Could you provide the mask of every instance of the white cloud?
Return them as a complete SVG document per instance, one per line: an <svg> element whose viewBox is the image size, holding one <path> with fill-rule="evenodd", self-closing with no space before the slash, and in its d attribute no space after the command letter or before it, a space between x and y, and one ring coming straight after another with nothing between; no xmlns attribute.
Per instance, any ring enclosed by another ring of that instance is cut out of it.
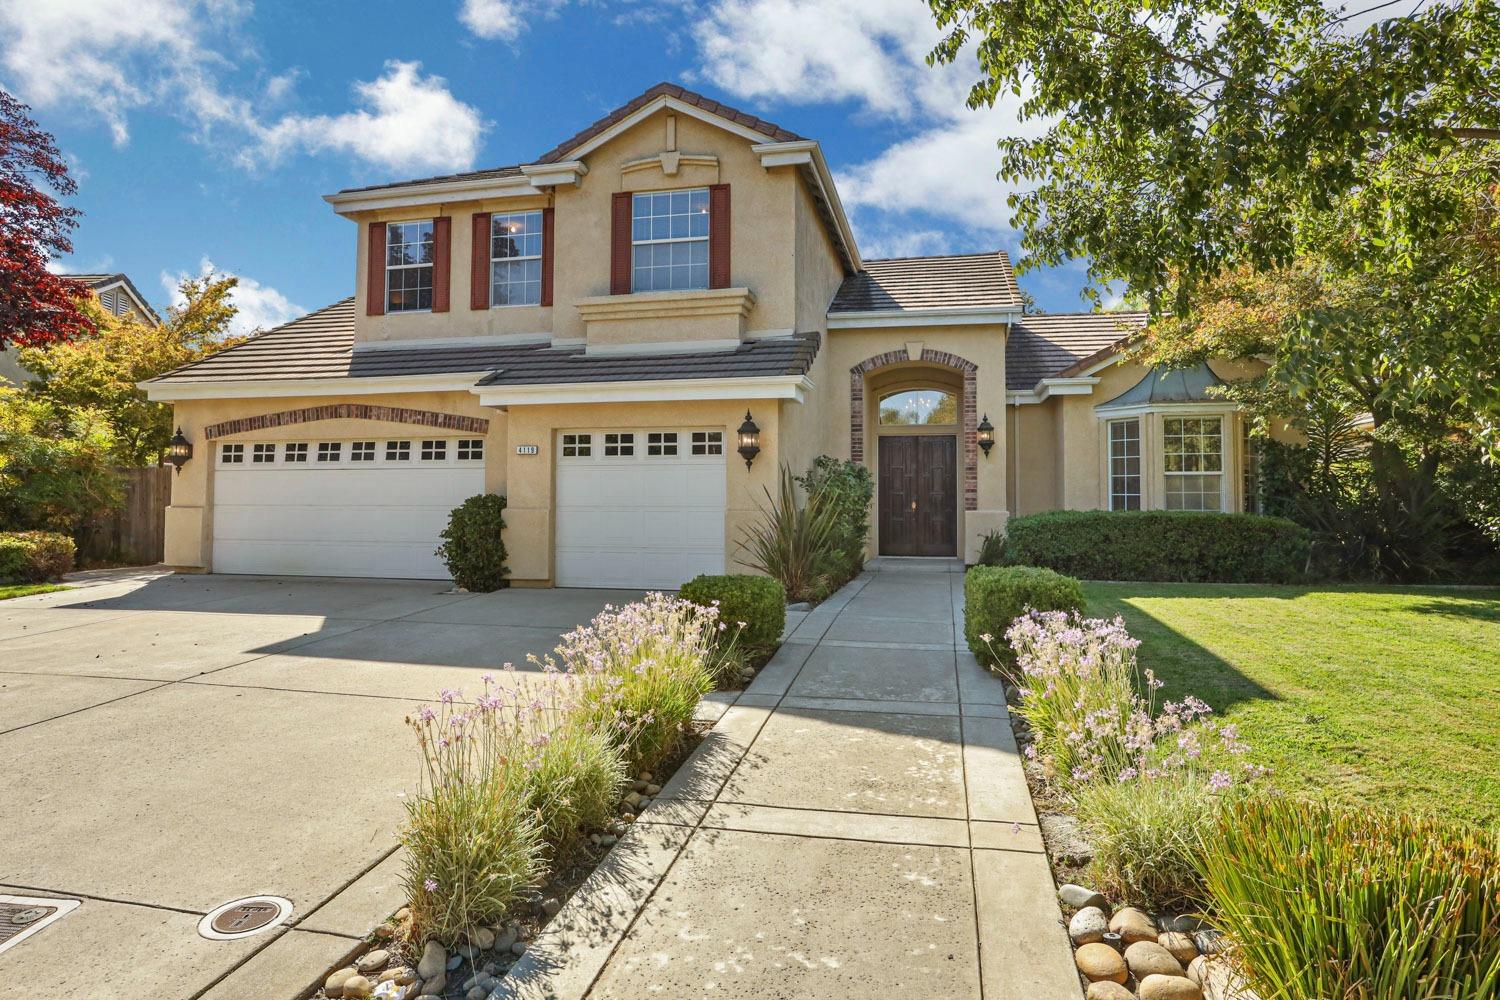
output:
<svg viewBox="0 0 1500 1000"><path fill-rule="evenodd" d="M524 5L514 0L464 0L458 16L460 21L475 35L483 39L514 41L525 26L523 15Z"/></svg>
<svg viewBox="0 0 1500 1000"><path fill-rule="evenodd" d="M294 68L270 76L258 88L235 59L253 59L253 49L238 32L251 6L243 0L0 0L0 74L6 87L40 110L66 110L103 119L118 146L128 144L130 114L145 110L162 111L185 120L198 138L250 168L276 161L293 151L349 153L369 163L394 169L446 170L472 167L485 126L477 110L454 97L441 77L421 75L418 62L389 61L379 79L354 83L358 109L338 114L288 114L273 118L267 110L289 99L300 71Z"/></svg>
<svg viewBox="0 0 1500 1000"><path fill-rule="evenodd" d="M305 314L305 308L292 302L281 292L244 275L238 275L238 284L231 294L231 300L238 311L231 323L229 332L236 336L269 329ZM179 287L183 280L191 276L186 272L162 271L160 275L161 284L173 307L178 307L186 303ZM223 276L231 273L216 267L208 257L200 259L199 273L194 277Z"/></svg>
<svg viewBox="0 0 1500 1000"><path fill-rule="evenodd" d="M384 74L376 80L356 82L353 89L363 108L338 115L289 115L269 125L257 127L259 145L242 153L240 159L251 164L262 155L274 163L293 149L347 152L373 164L399 170L439 170L472 166L486 124L476 109L454 98L441 77L421 75L419 62L387 62Z"/></svg>

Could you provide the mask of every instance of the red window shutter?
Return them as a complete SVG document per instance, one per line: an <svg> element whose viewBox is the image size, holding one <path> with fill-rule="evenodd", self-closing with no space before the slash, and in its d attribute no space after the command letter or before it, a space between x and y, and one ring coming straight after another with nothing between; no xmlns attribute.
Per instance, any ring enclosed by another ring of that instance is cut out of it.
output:
<svg viewBox="0 0 1500 1000"><path fill-rule="evenodd" d="M432 312L448 312L450 307L451 275L451 217L444 216L433 219L433 285Z"/></svg>
<svg viewBox="0 0 1500 1000"><path fill-rule="evenodd" d="M385 222L371 222L368 228L367 263L367 316L379 316L385 313L385 282L386 234L387 227Z"/></svg>
<svg viewBox="0 0 1500 1000"><path fill-rule="evenodd" d="M475 212L472 217L471 270L471 288L470 309L475 310L487 310L490 306L490 269L491 213Z"/></svg>
<svg viewBox="0 0 1500 1000"><path fill-rule="evenodd" d="M554 208L547 207L542 210L542 245L540 306L549 306L553 305L553 258Z"/></svg>
<svg viewBox="0 0 1500 1000"><path fill-rule="evenodd" d="M730 244L730 186L726 184L710 185L709 202L709 288L729 288L731 279Z"/></svg>
<svg viewBox="0 0 1500 1000"><path fill-rule="evenodd" d="M610 293L616 295L631 293L631 229L633 196L631 192L618 192L613 195L612 209Z"/></svg>

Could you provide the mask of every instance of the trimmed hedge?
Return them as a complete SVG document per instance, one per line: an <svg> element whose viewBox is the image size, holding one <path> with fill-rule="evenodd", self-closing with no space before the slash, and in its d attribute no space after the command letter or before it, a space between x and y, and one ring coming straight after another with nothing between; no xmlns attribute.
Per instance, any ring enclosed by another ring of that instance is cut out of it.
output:
<svg viewBox="0 0 1500 1000"><path fill-rule="evenodd" d="M55 581L74 568L76 549L74 541L66 535L42 531L23 531L19 532L0 532L0 580L13 580L25 583L37 583Z"/></svg>
<svg viewBox="0 0 1500 1000"><path fill-rule="evenodd" d="M1309 531L1288 519L1250 514L1155 510L1149 511L1056 511L1017 517L1008 521L1005 560L1008 564L1046 567L1081 579L1167 582L1288 583L1303 578L1310 547Z"/></svg>
<svg viewBox="0 0 1500 1000"><path fill-rule="evenodd" d="M1024 566L975 566L965 575L965 636L970 648L981 662L1011 664L1014 657L1004 637L1012 622L1028 610L1082 612L1084 605L1084 595L1079 581L1048 569ZM986 643L981 637L990 634L990 642Z"/></svg>
<svg viewBox="0 0 1500 1000"><path fill-rule="evenodd" d="M785 627L786 593L782 583L770 577L750 575L701 575L682 585L679 594L681 598L704 607L718 603L720 620L733 631L742 620L746 627L739 633L739 639L748 649L761 650L776 646Z"/></svg>
<svg viewBox="0 0 1500 1000"><path fill-rule="evenodd" d="M469 498L451 512L449 523L440 536L444 540L435 553L442 559L457 585L471 592L490 592L508 586L506 565L507 551L501 536L506 525L502 515L508 503L503 495L481 494Z"/></svg>

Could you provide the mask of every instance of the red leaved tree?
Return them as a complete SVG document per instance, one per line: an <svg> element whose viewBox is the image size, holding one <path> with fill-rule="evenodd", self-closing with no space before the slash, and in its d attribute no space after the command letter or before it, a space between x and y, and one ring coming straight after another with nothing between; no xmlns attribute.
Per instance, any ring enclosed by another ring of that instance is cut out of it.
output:
<svg viewBox="0 0 1500 1000"><path fill-rule="evenodd" d="M0 349L10 344L37 346L94 331L94 326L81 307L91 292L80 283L50 273L45 267L49 258L72 252L69 233L77 225L78 209L62 206L47 189L61 196L71 196L77 189L52 136L41 129L28 113L30 108L0 89Z"/></svg>

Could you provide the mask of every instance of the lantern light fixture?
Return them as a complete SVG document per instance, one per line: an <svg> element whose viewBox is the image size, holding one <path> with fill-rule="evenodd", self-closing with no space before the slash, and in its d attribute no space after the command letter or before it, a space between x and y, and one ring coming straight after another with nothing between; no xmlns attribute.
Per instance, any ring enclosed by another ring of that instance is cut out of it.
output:
<svg viewBox="0 0 1500 1000"><path fill-rule="evenodd" d="M169 442L166 455L167 461L171 463L179 475L184 464L191 459L193 452L193 445L185 436L179 426Z"/></svg>
<svg viewBox="0 0 1500 1000"><path fill-rule="evenodd" d="M994 434L995 429L985 413L977 427L977 443L987 458L995 443Z"/></svg>
<svg viewBox="0 0 1500 1000"><path fill-rule="evenodd" d="M748 470L751 466L753 461L760 451L759 440L759 427L753 420L748 409L744 421L738 429L738 452L745 461Z"/></svg>

